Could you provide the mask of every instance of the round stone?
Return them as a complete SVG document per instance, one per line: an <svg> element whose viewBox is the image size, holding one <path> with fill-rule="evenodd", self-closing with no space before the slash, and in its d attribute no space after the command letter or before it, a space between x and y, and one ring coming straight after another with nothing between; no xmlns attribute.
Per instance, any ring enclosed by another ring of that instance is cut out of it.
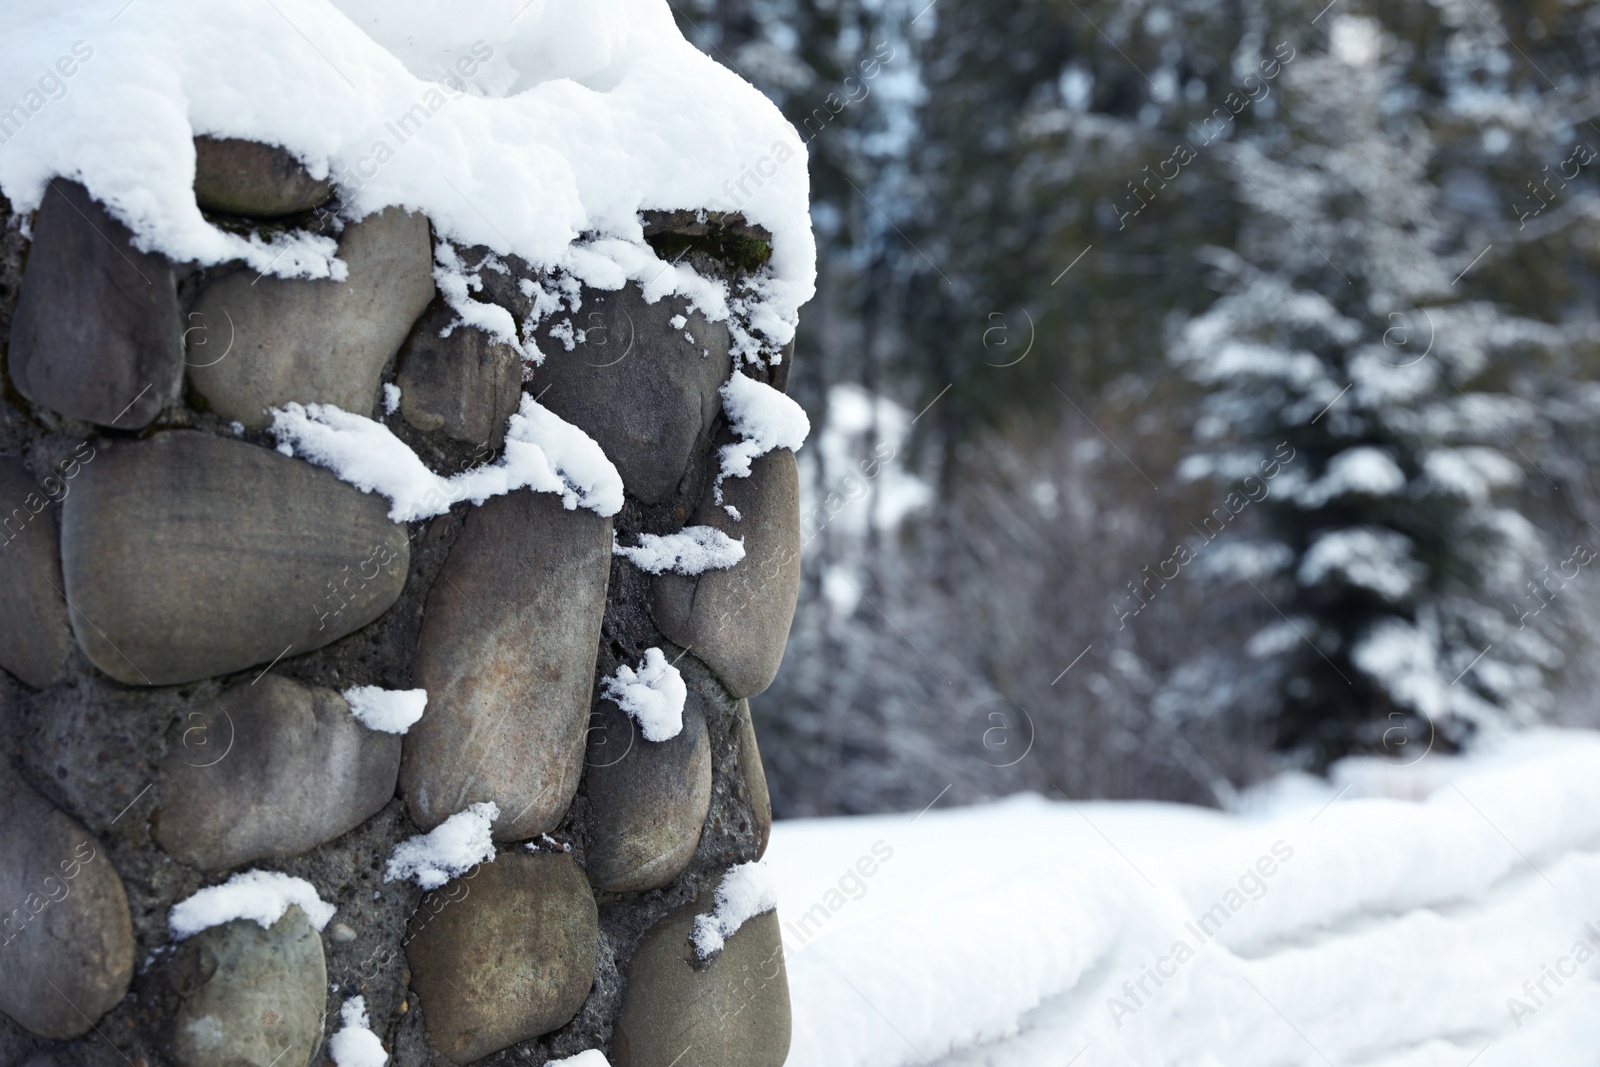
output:
<svg viewBox="0 0 1600 1067"><path fill-rule="evenodd" d="M263 858L301 853L346 833L380 810L394 795L401 749L400 735L373 731L359 723L340 694L269 674L252 683L235 686L210 703L191 712L174 726L160 780L160 805L155 822L155 839L172 857L206 870L220 870Z"/></svg>
<svg viewBox="0 0 1600 1067"><path fill-rule="evenodd" d="M530 853L518 849L480 866L458 883L465 893L433 910L424 905L415 918L406 951L430 1040L439 1051L456 1063L466 1064L518 1042L555 1030L572 1019L587 998L595 976L598 940L598 912L584 875L566 853Z"/></svg>
<svg viewBox="0 0 1600 1067"><path fill-rule="evenodd" d="M706 718L699 694L691 689L683 711L683 728L675 737L659 742L646 740L631 719L608 700L597 701L592 723L584 786L590 803L590 842L586 855L586 874L595 888L615 892L636 892L667 885L686 867L694 854L709 808L712 789L712 762Z"/></svg>
<svg viewBox="0 0 1600 1067"><path fill-rule="evenodd" d="M307 211L326 202L333 194L333 183L327 179L313 179L299 160L282 147L242 139L199 137L194 141L196 153L195 195L200 207L214 211L260 217L275 217Z"/></svg>
<svg viewBox="0 0 1600 1067"><path fill-rule="evenodd" d="M779 449L754 461L750 477L730 479L723 483L725 499L742 517L737 522L713 501L709 487L689 525L708 525L744 542L746 556L731 568L689 576L668 572L654 578L651 613L665 637L691 650L716 673L736 698L757 695L771 684L781 662L798 597L800 573L800 544L798 470L793 452Z"/></svg>
<svg viewBox="0 0 1600 1067"><path fill-rule="evenodd" d="M481 329L457 323L444 338L439 334L457 320L455 312L443 303L417 323L400 354L396 384L401 388L400 412L409 424L426 432L441 430L449 437L482 447L500 448L508 418L518 410L522 394L522 359L512 347L495 341Z"/></svg>
<svg viewBox="0 0 1600 1067"><path fill-rule="evenodd" d="M632 963L622 1007L614 1030L611 1061L614 1067L681 1067L688 1062L700 1067L782 1067L788 1054L791 1034L790 1002L777 913L768 912L748 920L727 941L723 950L706 965L699 962L689 940L696 916L709 910L707 906L690 904L670 914L644 935Z"/></svg>
<svg viewBox="0 0 1600 1067"><path fill-rule="evenodd" d="M176 684L228 673L325 646L372 621L395 602L407 577L410 547L404 528L388 521L386 500L348 486L327 471L254 445L192 431L171 431L137 441L104 444L62 506L63 575L76 638L92 663L117 681L132 685Z"/></svg>
<svg viewBox="0 0 1600 1067"><path fill-rule="evenodd" d="M365 417L374 413L382 373L434 295L430 230L427 218L393 207L346 227L339 240L338 257L349 266L346 280L286 279L242 269L216 277L201 292L188 318L189 372L191 384L217 414L253 429L270 425L270 408L291 401L329 404Z"/></svg>
<svg viewBox="0 0 1600 1067"><path fill-rule="evenodd" d="M31 1032L62 1041L87 1033L126 993L132 976L134 948L129 909L123 884L103 845L74 820L50 804L0 760L0 899L9 910L0 915L0 1009Z"/></svg>
<svg viewBox="0 0 1600 1067"><path fill-rule="evenodd" d="M0 666L35 688L43 688L63 681L73 646L67 607L62 588L56 503L72 490L72 482L53 477L40 487L17 460L0 459ZM82 468L73 460L73 475Z"/></svg>
<svg viewBox="0 0 1600 1067"><path fill-rule="evenodd" d="M322 939L298 907L292 907L268 930L251 920L237 920L207 929L182 942L155 979L155 992L165 1023L162 1038L177 1067L306 1067L322 1042L327 979Z"/></svg>
<svg viewBox="0 0 1600 1067"><path fill-rule="evenodd" d="M24 397L64 415L121 430L140 430L178 396L183 375L183 330L172 264L159 254L135 249L130 232L75 182L58 179L49 185L33 224L32 242L10 331L7 362L12 382Z"/></svg>
<svg viewBox="0 0 1600 1067"><path fill-rule="evenodd" d="M400 782L413 821L427 830L477 801L494 801L501 812L493 827L496 840L519 841L554 828L567 809L579 783L611 554L611 522L585 510L566 511L555 495L519 491L489 500L469 513L428 600L413 670L414 684L429 691L429 710L406 736Z"/></svg>

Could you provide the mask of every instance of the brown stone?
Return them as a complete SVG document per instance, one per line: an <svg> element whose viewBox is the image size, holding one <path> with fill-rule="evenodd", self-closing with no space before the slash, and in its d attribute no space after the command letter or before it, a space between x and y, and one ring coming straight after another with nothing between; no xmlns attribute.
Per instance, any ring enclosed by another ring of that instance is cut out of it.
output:
<svg viewBox="0 0 1600 1067"><path fill-rule="evenodd" d="M114 679L130 685L166 685L224 674L324 646L376 619L398 598L408 573L409 545L404 529L387 520L387 500L347 485L325 470L250 444L191 431L171 431L143 440L100 445L98 458L84 469L62 507L62 566L75 636L92 663Z"/></svg>
<svg viewBox="0 0 1600 1067"><path fill-rule="evenodd" d="M465 887L453 900L445 892L430 898L442 901L435 911L426 900L412 922L412 934L406 950L430 1039L437 1049L456 1063L468 1063L513 1044L555 1030L570 1021L587 998L595 976L598 939L598 909L582 873L566 853L529 853L518 848L476 868L450 887Z"/></svg>
<svg viewBox="0 0 1600 1067"><path fill-rule="evenodd" d="M566 511L557 496L521 490L489 500L470 512L429 597L414 664L414 683L430 693L429 711L406 736L400 783L414 821L427 830L475 802L495 801L501 813L493 828L497 840L522 840L555 827L578 789L611 556L612 522L583 509Z"/></svg>
<svg viewBox="0 0 1600 1067"><path fill-rule="evenodd" d="M330 179L313 179L302 164L287 150L279 146L232 138L197 137L194 142L196 151L195 196L201 207L209 210L258 217L275 217L307 211L326 202L334 192Z"/></svg>
<svg viewBox="0 0 1600 1067"><path fill-rule="evenodd" d="M60 566L57 503L72 491L72 482L54 475L41 487L16 460L0 459L0 666L35 688L43 688L63 681L73 646ZM72 468L74 475L82 468L74 459Z"/></svg>
<svg viewBox="0 0 1600 1067"><path fill-rule="evenodd" d="M688 576L669 572L655 577L652 592L652 615L665 637L688 649L715 672L735 697L754 696L769 687L780 665L798 597L800 567L798 471L793 452L779 449L754 461L750 477L729 479L722 484L726 503L735 507L743 518L737 522L713 501L709 487L689 525L708 525L744 542L746 556L732 568Z"/></svg>
<svg viewBox="0 0 1600 1067"><path fill-rule="evenodd" d="M613 1036L611 1061L614 1067L782 1067L788 1054L791 1034L790 1003L777 912L768 912L746 921L707 966L699 963L689 940L696 915L709 911L708 903L688 905L667 916L645 935L631 964L628 985Z"/></svg>
<svg viewBox="0 0 1600 1067"><path fill-rule="evenodd" d="M155 823L155 839L169 855L205 870L220 870L255 860L304 852L346 833L383 808L394 795L401 749L401 735L370 730L355 719L341 694L269 674L252 683L236 685L176 723L160 778L161 803Z"/></svg>
<svg viewBox="0 0 1600 1067"><path fill-rule="evenodd" d="M8 368L14 386L26 398L64 415L123 430L141 429L178 396L183 374L182 327L172 264L158 253L140 251L132 245L132 232L114 218L78 184L58 178L49 185L33 224L33 236L9 337Z"/></svg>
<svg viewBox="0 0 1600 1067"><path fill-rule="evenodd" d="M712 765L709 738L701 696L691 687L684 710L682 731L661 743L646 740L629 717L608 700L597 701L591 732L584 787L590 803L590 842L586 856L586 875L597 889L615 892L636 892L667 885L688 865L698 844L712 796Z"/></svg>
<svg viewBox="0 0 1600 1067"><path fill-rule="evenodd" d="M129 909L123 884L104 846L75 821L40 796L7 765L0 765L0 907L7 909L0 917L0 1009L31 1032L62 1041L87 1033L125 995L132 975L134 948Z"/></svg>

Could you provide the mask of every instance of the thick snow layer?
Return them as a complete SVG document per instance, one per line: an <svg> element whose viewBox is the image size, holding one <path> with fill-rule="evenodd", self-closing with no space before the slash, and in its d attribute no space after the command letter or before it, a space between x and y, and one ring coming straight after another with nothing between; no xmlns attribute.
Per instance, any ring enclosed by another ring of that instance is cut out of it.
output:
<svg viewBox="0 0 1600 1067"><path fill-rule="evenodd" d="M390 519L402 523L441 514L462 500L481 505L486 499L523 488L560 495L568 511L582 505L605 517L616 514L623 504L623 485L619 474L593 438L524 395L518 412L508 419L503 456L498 460L446 478L431 471L411 449L382 424L329 405L289 403L273 412L272 434L279 440L278 450L327 468L345 481L367 492L377 492L391 500Z"/></svg>
<svg viewBox="0 0 1600 1067"><path fill-rule="evenodd" d="M791 339L799 308L813 293L815 248L809 225L807 152L797 133L761 93L683 39L666 0L603 0L582 4L537 0L492 0L466 5L427 0L279 0L263 4L96 0L65 6L45 0L14 0L0 44L0 109L11 109L0 159L0 188L19 211L33 211L53 175L74 176L133 230L142 246L207 265L237 258L279 275L328 276L334 247L331 239L243 239L205 221L192 194L195 134L238 137L286 146L317 175L334 177L354 218L397 204L427 213L440 237L522 257L605 290L639 281L650 299L683 291L712 319L726 319L734 302L725 285L660 260L642 238L641 209L736 210L773 233L772 256L748 318L771 348Z"/></svg>
<svg viewBox="0 0 1600 1067"><path fill-rule="evenodd" d="M722 949L726 941L749 919L772 910L777 905L777 892L765 865L757 860L728 869L715 892L713 913L696 917L692 938L698 957L705 960Z"/></svg>
<svg viewBox="0 0 1600 1067"><path fill-rule="evenodd" d="M342 1026L328 1041L328 1053L336 1067L383 1067L388 1057L379 1038L372 1032L363 997L357 996L343 1002L340 1015Z"/></svg>
<svg viewBox="0 0 1600 1067"><path fill-rule="evenodd" d="M414 836L398 844L392 852L385 871L384 880L410 879L423 889L435 889L484 861L494 861L495 848L491 835L492 822L499 816L499 808L492 800L472 804L465 810L451 816L427 834Z"/></svg>
<svg viewBox="0 0 1600 1067"><path fill-rule="evenodd" d="M428 697L425 689L391 690L369 685L346 688L342 693L356 719L372 730L404 735L421 717L425 709Z"/></svg>
<svg viewBox="0 0 1600 1067"><path fill-rule="evenodd" d="M639 546L625 547L614 540L613 551L649 573L658 574L670 571L692 576L711 570L731 568L746 556L743 541L734 539L716 528L707 526L690 526L677 533L667 535L641 534Z"/></svg>
<svg viewBox="0 0 1600 1067"><path fill-rule="evenodd" d="M306 915L313 928L320 931L335 913L335 906L321 900L313 886L305 880L277 872L253 870L233 875L226 883L202 889L172 907L168 920L169 929L177 940L183 940L206 929L239 919L253 920L264 928L269 928L281 919L290 906L298 906Z"/></svg>
<svg viewBox="0 0 1600 1067"><path fill-rule="evenodd" d="M645 739L654 742L667 741L682 731L682 714L687 695L687 689L680 673L659 648L648 648L637 671L625 664L619 665L615 674L602 680L601 693L637 722Z"/></svg>
<svg viewBox="0 0 1600 1067"><path fill-rule="evenodd" d="M799 450L810 430L808 417L798 403L780 391L736 371L720 389L724 410L731 428L742 440L723 446L720 452L721 468L717 481L716 500L721 503L721 483L729 477L749 477L753 460L776 449Z"/></svg>
<svg viewBox="0 0 1600 1067"><path fill-rule="evenodd" d="M1144 802L1071 802L1026 796L972 808L890 816L777 822L766 859L778 890L794 1019L790 1067L1063 1067L1259 1067L1361 1064L1367 1067L1508 1067L1593 1063L1600 1043L1600 775L1600 733L1542 730L1492 741L1473 757L1414 756L1405 764L1356 759L1335 765L1332 780L1287 775L1246 794L1237 813Z"/></svg>

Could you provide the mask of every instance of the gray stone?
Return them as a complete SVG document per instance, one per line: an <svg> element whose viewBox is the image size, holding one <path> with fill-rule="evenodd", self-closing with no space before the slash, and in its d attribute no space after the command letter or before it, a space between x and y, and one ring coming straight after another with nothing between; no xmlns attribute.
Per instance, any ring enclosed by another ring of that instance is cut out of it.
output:
<svg viewBox="0 0 1600 1067"><path fill-rule="evenodd" d="M646 503L659 503L677 488L694 456L710 444L709 432L721 408L717 390L731 374L730 341L726 323L709 323L681 298L669 297L648 305L635 284L614 292L583 289L581 311L573 317L572 327L583 330L586 338L570 351L546 330L538 341L546 359L533 373L531 389L543 405L592 436L616 466L629 493ZM669 320L680 314L687 317L686 327L674 329Z"/></svg>
<svg viewBox="0 0 1600 1067"><path fill-rule="evenodd" d="M54 504L73 488L70 482L54 476L41 488L17 460L0 459L0 666L36 689L62 682L73 647L63 590L59 555L58 518Z"/></svg>
<svg viewBox="0 0 1600 1067"><path fill-rule="evenodd" d="M177 1067L306 1067L322 1042L327 976L322 940L299 907L290 907L276 924L267 930L252 920L237 920L204 930L184 941L155 978L161 1013L164 1017L163 1042Z"/></svg>
<svg viewBox="0 0 1600 1067"><path fill-rule="evenodd" d="M571 857L563 853L527 853L518 848L474 869L460 884L467 887L464 895L425 917L420 908L406 952L431 1042L455 1063L467 1063L524 1040L555 1030L571 1020L588 996L597 969L598 911L587 883Z"/></svg>
<svg viewBox="0 0 1600 1067"><path fill-rule="evenodd" d="M791 1038L790 1003L777 912L768 912L748 920L730 937L722 951L706 966L699 965L689 939L696 915L710 910L708 904L686 906L666 917L646 934L631 964L628 985L613 1035L611 1061L614 1067L783 1067Z"/></svg>
<svg viewBox="0 0 1600 1067"><path fill-rule="evenodd" d="M83 1035L125 996L132 975L134 948L129 909L123 884L103 845L75 821L37 794L7 765L0 765L0 1009L28 1030L59 1041Z"/></svg>
<svg viewBox="0 0 1600 1067"><path fill-rule="evenodd" d="M753 829L757 845L756 860L764 855L770 840L772 819L770 794L760 754L748 699L739 701L737 736L738 752L739 796L751 809L754 822Z"/></svg>
<svg viewBox="0 0 1600 1067"><path fill-rule="evenodd" d="M595 888L615 892L636 892L665 886L686 868L694 853L711 803L712 761L705 713L698 693L691 689L683 712L683 729L675 737L661 742L646 741L631 719L606 698L596 702L584 782L590 808L586 874Z"/></svg>
<svg viewBox="0 0 1600 1067"><path fill-rule="evenodd" d="M125 430L141 429L178 396L183 374L183 334L172 264L159 254L142 252L131 246L131 232L91 198L82 185L59 179L50 184L33 224L33 239L11 328L8 363L11 380L22 395L45 407L77 419Z"/></svg>
<svg viewBox="0 0 1600 1067"><path fill-rule="evenodd" d="M339 258L348 263L348 277L342 282L258 276L254 270L240 270L214 280L202 291L190 316L190 377L194 388L218 415L260 429L271 422L267 409L290 401L326 403L366 417L373 413L383 370L433 296L432 253L427 218L392 207L346 228L339 242Z"/></svg>
<svg viewBox="0 0 1600 1067"><path fill-rule="evenodd" d="M732 568L688 577L669 572L655 577L652 590L652 615L665 637L690 650L717 674L736 698L756 695L769 687L780 665L798 597L800 566L798 474L794 453L780 449L756 460L749 478L732 478L723 483L726 503L736 508L743 518L736 522L712 501L710 487L689 524L711 526L744 541L746 556Z"/></svg>
<svg viewBox="0 0 1600 1067"><path fill-rule="evenodd" d="M587 722L611 557L612 522L586 510L566 511L555 495L520 490L472 509L429 596L413 668L414 684L429 691L429 710L406 736L400 783L413 821L427 830L475 802L495 801L501 813L493 828L496 840L521 840L556 827L568 807L581 775Z"/></svg>
<svg viewBox="0 0 1600 1067"><path fill-rule="evenodd" d="M406 579L410 549L404 528L389 522L385 498L360 492L322 469L264 448L195 432L173 431L135 442L103 445L62 505L63 574L77 641L94 665L124 684L166 685L224 674L324 646L372 621L394 603Z"/></svg>
<svg viewBox="0 0 1600 1067"><path fill-rule="evenodd" d="M279 146L238 139L199 137L195 139L196 165L194 188L196 199L202 208L214 211L261 217L274 217L298 213L317 207L332 198L332 180L312 178L301 163L287 150Z"/></svg>
<svg viewBox="0 0 1600 1067"><path fill-rule="evenodd" d="M370 730L355 719L341 694L269 674L252 683L237 685L175 724L161 772L155 839L172 857L206 870L220 870L258 859L302 853L346 833L383 808L394 795L401 749L401 735Z"/></svg>
<svg viewBox="0 0 1600 1067"><path fill-rule="evenodd" d="M441 306L418 323L401 353L397 383L402 391L400 409L407 422L423 431L443 430L450 437L476 445L497 448L502 444L506 422L518 409L522 393L522 360L515 350L473 326L457 325L446 338L439 335L457 316L446 306Z"/></svg>

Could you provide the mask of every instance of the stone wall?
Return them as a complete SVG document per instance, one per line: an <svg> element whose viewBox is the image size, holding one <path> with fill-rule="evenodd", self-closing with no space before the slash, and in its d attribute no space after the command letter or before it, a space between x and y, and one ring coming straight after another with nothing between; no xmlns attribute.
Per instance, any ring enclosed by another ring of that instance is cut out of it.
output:
<svg viewBox="0 0 1600 1067"><path fill-rule="evenodd" d="M435 290L429 220L395 208L340 227L337 189L312 179L279 149L201 140L195 195L213 223L239 232L299 229L336 236L350 275L342 283L262 277L237 265L200 269L134 248L128 231L72 181L57 180L30 221L9 215L0 250L0 336L7 338L0 455L0 692L7 755L0 776L0 1064L295 1067L325 1062L343 1003L359 994L393 1065L541 1063L598 1047L619 1067L779 1066L788 1050L788 1001L775 912L749 920L707 964L694 954L688 932L728 868L762 855L771 813L746 699L772 681L799 586L797 480L793 453L772 452L725 489L742 522L710 504L716 446L730 439L716 391L732 370L728 331L671 298L647 305L637 289L583 293L584 340L538 337L548 359L537 367L475 328L460 326ZM274 447L267 409L291 401L328 403L382 421L438 473L494 460L507 419L526 392L597 440L623 476L627 503L610 519L525 489L408 525L388 520L388 502ZM168 912L199 889L256 868L306 879L338 912L319 932L298 906L267 926L242 918L176 941ZM383 877L393 846L483 799L497 803L496 858L430 892ZM656 647L674 659L689 689L679 736L653 743L600 692L599 681ZM720 526L746 541L743 563L694 577L645 574L611 548L696 523ZM738 220L677 213L647 219L650 240L723 277L748 268L764 237ZM358 685L428 690L427 711L405 736L368 729L340 693ZM528 319L527 266L511 258L478 295ZM783 389L788 363L745 371Z"/></svg>

